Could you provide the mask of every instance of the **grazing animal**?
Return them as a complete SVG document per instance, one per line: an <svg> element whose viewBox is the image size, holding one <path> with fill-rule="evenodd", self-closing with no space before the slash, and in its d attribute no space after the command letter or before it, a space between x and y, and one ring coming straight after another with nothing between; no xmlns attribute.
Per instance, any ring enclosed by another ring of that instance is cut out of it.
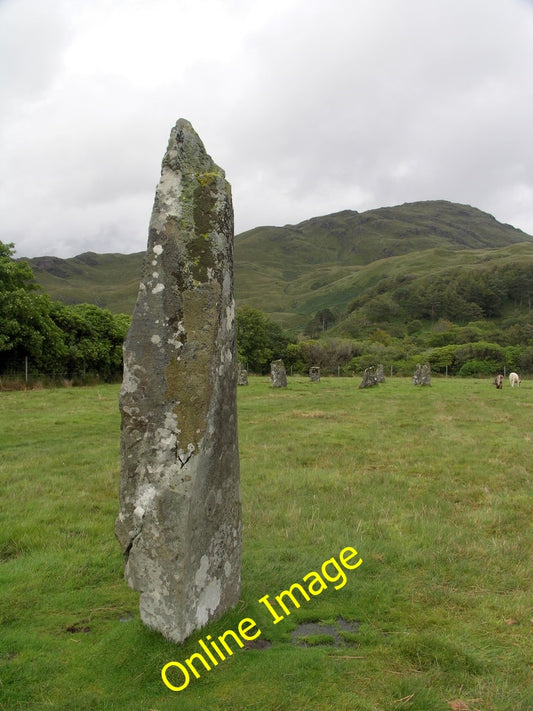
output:
<svg viewBox="0 0 533 711"><path fill-rule="evenodd" d="M498 374L494 379L494 381L493 382L497 389L502 389L503 383L503 379L504 379L502 374Z"/></svg>
<svg viewBox="0 0 533 711"><path fill-rule="evenodd" d="M515 383L519 388L521 382L520 378L518 374L514 372L511 372L509 376L509 380L511 387L515 387Z"/></svg>

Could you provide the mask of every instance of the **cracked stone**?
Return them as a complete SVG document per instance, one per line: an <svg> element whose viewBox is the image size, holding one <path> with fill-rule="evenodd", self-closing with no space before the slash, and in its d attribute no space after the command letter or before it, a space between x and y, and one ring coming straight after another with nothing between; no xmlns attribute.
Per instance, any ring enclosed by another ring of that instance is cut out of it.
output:
<svg viewBox="0 0 533 711"><path fill-rule="evenodd" d="M124 379L119 402L122 416L120 505L115 530L125 558L125 577L129 585L140 592L140 610L143 623L179 643L193 632L238 603L240 595L241 546L242 534L236 404L237 374L233 272L233 212L230 188L223 170L214 163L190 124L181 118L172 130L162 166L149 228L148 245L135 311L124 348Z"/></svg>

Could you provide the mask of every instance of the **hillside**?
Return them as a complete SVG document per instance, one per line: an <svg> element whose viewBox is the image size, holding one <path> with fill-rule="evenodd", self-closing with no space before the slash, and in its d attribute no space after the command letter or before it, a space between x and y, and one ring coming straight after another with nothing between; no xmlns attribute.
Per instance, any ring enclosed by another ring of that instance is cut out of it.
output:
<svg viewBox="0 0 533 711"><path fill-rule="evenodd" d="M533 237L509 225L501 224L490 215L472 207L443 201L428 201L372 210L361 213L348 210L282 227L259 227L235 236L235 279L238 305L258 308L286 327L296 330L302 329L316 311L329 307L343 312L348 305L368 292L369 298L375 297L371 290L381 283L381 294L387 288L385 280L390 278L429 279L434 275L505 262L533 263ZM117 312L131 313L134 305L140 276L143 253L126 255L86 253L70 259L43 257L28 260L41 287L55 299L68 303L90 302Z"/></svg>
<svg viewBox="0 0 533 711"><path fill-rule="evenodd" d="M88 252L72 258L64 259L49 256L25 259L33 269L36 281L44 291L50 295L52 299L68 304L83 303L93 303L102 308L107 308L116 313L132 313L139 285L142 262L145 253L125 254L99 254Z"/></svg>

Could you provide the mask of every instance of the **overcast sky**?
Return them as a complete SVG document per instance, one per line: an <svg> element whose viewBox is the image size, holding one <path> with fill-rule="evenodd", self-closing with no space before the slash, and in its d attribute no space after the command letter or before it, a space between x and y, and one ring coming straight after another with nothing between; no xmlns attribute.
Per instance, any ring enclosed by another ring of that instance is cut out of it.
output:
<svg viewBox="0 0 533 711"><path fill-rule="evenodd" d="M73 256L85 251L129 253L144 250L156 184L171 128L180 116L189 120L232 185L236 233L261 225L283 225L345 209L363 210L421 200L444 199L473 205L533 235L533 0L0 0L0 242L15 242L17 256Z"/></svg>

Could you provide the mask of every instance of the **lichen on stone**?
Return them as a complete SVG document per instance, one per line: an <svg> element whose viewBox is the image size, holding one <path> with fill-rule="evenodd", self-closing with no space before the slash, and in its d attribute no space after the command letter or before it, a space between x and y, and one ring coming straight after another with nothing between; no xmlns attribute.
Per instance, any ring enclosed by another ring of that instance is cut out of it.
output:
<svg viewBox="0 0 533 711"><path fill-rule="evenodd" d="M172 130L150 219L147 255L132 324L125 345L125 375L120 400L122 419L120 510L115 529L126 559L125 576L131 586L141 591L140 606L142 621L176 642L185 639L193 630L238 602L240 590L241 517L236 416L236 366L233 279L233 214L230 189L223 172L206 153L202 143L188 122L180 120ZM144 492L154 489L154 495L148 502Z"/></svg>

